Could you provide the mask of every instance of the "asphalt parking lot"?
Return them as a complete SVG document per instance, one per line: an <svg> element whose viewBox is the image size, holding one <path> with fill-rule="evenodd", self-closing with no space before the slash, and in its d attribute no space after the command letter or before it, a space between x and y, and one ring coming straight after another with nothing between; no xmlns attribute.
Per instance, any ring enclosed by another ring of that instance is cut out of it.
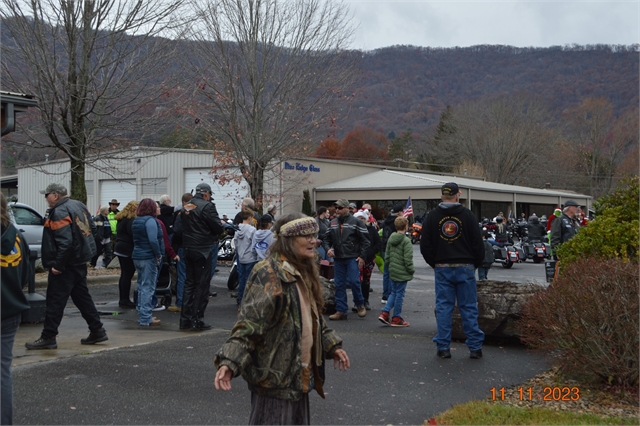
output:
<svg viewBox="0 0 640 426"><path fill-rule="evenodd" d="M25 351L24 342L38 337L42 325L22 325L14 346L14 424L247 424L251 396L242 378L233 379L231 392L215 391L213 385L214 370L213 357L226 338L235 321L236 307L226 288L228 267L221 266L211 285L218 295L210 300L205 319L215 326L213 330L196 334L177 331L179 314L164 311L155 313L164 323L156 329L139 329L135 312L117 309L117 283L93 284L89 288L100 310L104 312L103 320L110 339L105 343L89 347L80 345L79 340L87 334L86 325L75 308L69 305L60 328L57 351ZM381 274L373 274L371 301L373 309L364 319L350 314L349 321L329 322L344 340L344 347L351 359L352 367L348 372L340 372L328 366L324 401L314 393L311 398L312 422L316 424L418 424L458 403L487 398L491 388L519 384L550 367L542 357L518 345L495 342L485 344L483 359L471 360L464 344L458 341L452 344L453 359L445 360L435 357L435 345L430 341L435 333L433 271L422 261L416 244L413 257L417 268L415 279L408 286L403 317L412 324L407 328L384 327L377 319L380 310ZM489 279L544 283L544 265L527 262L506 270L496 263L489 273Z"/></svg>

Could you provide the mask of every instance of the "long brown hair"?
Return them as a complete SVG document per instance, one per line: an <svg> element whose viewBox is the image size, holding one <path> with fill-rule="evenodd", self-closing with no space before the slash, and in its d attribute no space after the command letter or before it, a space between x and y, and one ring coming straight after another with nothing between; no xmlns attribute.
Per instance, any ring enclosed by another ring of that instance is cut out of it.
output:
<svg viewBox="0 0 640 426"><path fill-rule="evenodd" d="M116 214L115 219L117 220L128 219L132 219L136 217L136 211L138 207L139 203L138 201L134 200L128 203L120 212Z"/></svg>
<svg viewBox="0 0 640 426"><path fill-rule="evenodd" d="M270 247L270 253L284 256L295 269L300 272L305 281L309 284L312 294L318 308L318 312L323 312L324 306L324 292L321 284L319 280L319 272L316 260L301 256L294 247L294 237L278 237L281 226L293 220L301 218L309 217L301 213L291 213L277 220L274 226L275 235L278 236Z"/></svg>

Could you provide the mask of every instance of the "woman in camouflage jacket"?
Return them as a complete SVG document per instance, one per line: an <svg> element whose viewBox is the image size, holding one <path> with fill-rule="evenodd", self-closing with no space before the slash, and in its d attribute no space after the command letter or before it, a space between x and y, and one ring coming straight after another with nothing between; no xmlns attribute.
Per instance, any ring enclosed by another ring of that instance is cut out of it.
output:
<svg viewBox="0 0 640 426"><path fill-rule="evenodd" d="M346 371L350 365L349 357L341 347L342 342L335 332L327 327L322 314L324 302L315 259L315 236L319 227L314 219L300 214L292 214L278 220L275 226L276 240L272 246L270 255L255 266L248 281L238 319L227 341L216 355L215 362L218 371L215 378L215 389L229 390L231 378L242 375L252 393L252 410L248 424L310 424L308 392L313 388L324 398L322 386L324 381L324 359L334 359L334 367Z"/></svg>

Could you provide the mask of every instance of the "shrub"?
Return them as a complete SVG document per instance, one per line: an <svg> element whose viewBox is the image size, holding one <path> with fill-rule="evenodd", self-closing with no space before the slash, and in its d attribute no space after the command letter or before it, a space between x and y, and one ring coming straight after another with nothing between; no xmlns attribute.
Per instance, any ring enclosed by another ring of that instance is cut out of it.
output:
<svg viewBox="0 0 640 426"><path fill-rule="evenodd" d="M637 386L639 379L639 275L637 263L617 258L607 259L581 259L564 266L563 274L547 289L534 294L523 307L523 315L519 324L523 341L535 349L560 351L560 355L557 359L563 371L596 377L608 383L626 386Z"/></svg>
<svg viewBox="0 0 640 426"><path fill-rule="evenodd" d="M594 204L596 211L596 218L578 232L575 237L560 246L557 253L562 262L561 273L564 273L564 269L567 264L588 257L632 259L637 262L639 250L640 226L639 218L640 214L640 203L639 178L635 176L622 182L622 186L613 193L603 197Z"/></svg>

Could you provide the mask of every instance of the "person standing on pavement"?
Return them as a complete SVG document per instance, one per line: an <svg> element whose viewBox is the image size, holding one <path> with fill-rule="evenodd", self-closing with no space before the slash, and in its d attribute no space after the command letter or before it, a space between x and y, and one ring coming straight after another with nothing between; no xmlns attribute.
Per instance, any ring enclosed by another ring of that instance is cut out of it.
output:
<svg viewBox="0 0 640 426"><path fill-rule="evenodd" d="M317 249L320 260L329 260L325 250L322 244L323 239L330 224L328 217L329 213L327 207L322 206L317 209L317 215L315 219L319 227L318 238L320 243Z"/></svg>
<svg viewBox="0 0 640 426"><path fill-rule="evenodd" d="M551 247L555 257L557 258L555 253L559 245L566 242L575 236L579 229L579 225L576 219L576 215L581 207L575 200L568 200L564 203L564 207L562 211L562 215L554 220L551 226Z"/></svg>
<svg viewBox="0 0 640 426"><path fill-rule="evenodd" d="M332 220L323 240L323 245L329 257L334 258L334 274L336 313L329 316L329 320L348 320L348 303L346 291L347 285L351 286L354 303L359 317L366 317L366 311L359 278L361 269L364 265L367 252L370 244L369 239L369 234L364 224L349 212L349 202L345 199L339 199L334 203L336 207L336 217Z"/></svg>
<svg viewBox="0 0 640 426"><path fill-rule="evenodd" d="M365 210L363 211L358 211L354 216L365 224L368 232L370 244L365 257L364 267L360 269L360 279L362 292L364 300L364 305L366 310L371 310L369 301L370 287L370 281L373 270L375 266L375 257L377 252L381 251L381 240L376 229L369 220L369 212ZM357 312L357 308L354 306L351 311Z"/></svg>
<svg viewBox="0 0 640 426"><path fill-rule="evenodd" d="M408 281L412 280L415 272L413 261L413 248L410 240L406 235L408 224L408 219L399 215L394 222L397 231L390 236L385 251L385 264L388 264L392 290L387 302L383 308L381 313L378 319L385 324L397 327L406 327L411 325L402 318L402 309L406 288ZM393 309L393 317L390 318L390 313Z"/></svg>
<svg viewBox="0 0 640 426"><path fill-rule="evenodd" d="M169 306L168 311L173 312L181 312L182 308L183 295L184 291L184 286L186 278L186 263L184 258L183 237L181 222L178 218L182 213L182 210L185 205L190 202L193 197L191 193L184 193L181 199L182 203L179 209L174 213L173 226L174 232L172 242L174 250L178 255L179 259L176 266L177 273L176 292L176 300L175 305Z"/></svg>
<svg viewBox="0 0 640 426"><path fill-rule="evenodd" d="M45 219L41 251L43 267L49 269L44 326L40 339L25 344L26 348L31 350L42 349L57 349L56 335L69 297L69 295L89 326L90 334L86 339L81 339L81 344L93 344L109 340L87 286L87 264L95 254L96 249L94 236L97 232L95 225L85 205L68 197L66 187L55 183L47 186L46 190L42 191L49 206Z"/></svg>
<svg viewBox="0 0 640 426"><path fill-rule="evenodd" d="M382 242L381 254L383 260L385 257L385 250L390 236L396 231L395 226L395 220L405 207L401 204L395 204L393 207L389 215L385 219L383 223L382 229L381 244ZM383 271L383 286L382 303L386 304L389 296L392 290L391 280L389 276L389 272L388 265L385 263Z"/></svg>
<svg viewBox="0 0 640 426"><path fill-rule="evenodd" d="M117 221L116 216L120 211L118 208L120 204L116 199L112 199L109 203L109 211L107 216L111 227L111 239L112 247L115 251L115 247L117 236Z"/></svg>
<svg viewBox="0 0 640 426"><path fill-rule="evenodd" d="M130 300L131 282L135 273L135 266L132 257L134 245L132 226L136 216L136 211L140 203L134 200L129 202L116 216L117 224L117 228L116 243L114 252L118 259L121 271L119 282L119 307L122 308L132 309L136 308L136 304Z"/></svg>
<svg viewBox="0 0 640 426"><path fill-rule="evenodd" d="M163 233L160 223L156 218L159 208L155 201L149 198L145 198L140 203L136 212L136 217L132 226L132 230L134 241L134 248L132 257L137 273L137 300L138 318L140 326L160 326L160 320L152 316L152 311L157 306L154 302L159 268L162 261L162 257L165 252Z"/></svg>
<svg viewBox="0 0 640 426"><path fill-rule="evenodd" d="M168 194L164 194L159 198L160 212L157 218L162 221L165 227L168 236L170 241L172 240L174 231L173 228L173 221L174 217L175 207L171 206L171 199Z"/></svg>
<svg viewBox="0 0 640 426"><path fill-rule="evenodd" d="M336 333L327 327L323 317L324 298L316 261L315 238L318 228L315 219L295 212L279 219L274 228L277 237L267 258L257 264L247 286L245 297L238 319L227 341L217 353L214 361L218 370L213 381L217 390L230 390L232 378L242 375L251 390L251 411L248 424L310 424L309 392L315 389L323 399L325 359L334 359L334 367L346 371L350 366L350 361L342 346L342 341Z"/></svg>
<svg viewBox="0 0 640 426"><path fill-rule="evenodd" d="M451 358L450 346L452 327L452 314L456 301L462 319L464 332L467 337L466 343L472 359L482 358L482 346L485 334L480 330L478 323L477 292L476 287L475 268L482 266L485 252L478 221L472 212L460 204L459 200L461 193L457 184L451 181L441 187L441 203L427 215L424 225L420 248L425 261L435 270L436 316L438 333L433 339L437 347L437 356L441 358Z"/></svg>
<svg viewBox="0 0 640 426"><path fill-rule="evenodd" d="M31 276L34 272L32 268L29 248L22 234L10 221L7 202L4 194L0 193L1 250L0 264L1 268L1 347L0 351L1 357L1 366L0 425L13 425L13 386L11 366L13 358L13 347L17 331L21 322L22 313L30 308L22 289L28 284Z"/></svg>
<svg viewBox="0 0 640 426"><path fill-rule="evenodd" d="M212 248L217 243L219 234L223 232L223 228L215 204L211 201L212 195L211 187L204 182L197 185L194 197L188 203L183 206L182 213L178 217L183 235L183 243L186 266L186 276L179 329L184 330L200 331L210 329L212 325L204 324L204 315L209 299L209 288L212 270Z"/></svg>
<svg viewBox="0 0 640 426"><path fill-rule="evenodd" d="M256 229L252 224L254 218L253 211L245 207L241 213L242 223L238 224L238 229L234 234L233 240L236 250L237 267L238 277L238 283L237 304L239 308L241 305L246 284L250 274L257 260L257 255L253 247L253 239Z"/></svg>
<svg viewBox="0 0 640 426"><path fill-rule="evenodd" d="M108 217L109 207L101 207L98 215L93 218L98 232L96 239L96 245L97 251L90 263L92 267L96 267L99 256L103 254L103 259L100 267L106 268L110 263L113 257L112 237L111 226Z"/></svg>

